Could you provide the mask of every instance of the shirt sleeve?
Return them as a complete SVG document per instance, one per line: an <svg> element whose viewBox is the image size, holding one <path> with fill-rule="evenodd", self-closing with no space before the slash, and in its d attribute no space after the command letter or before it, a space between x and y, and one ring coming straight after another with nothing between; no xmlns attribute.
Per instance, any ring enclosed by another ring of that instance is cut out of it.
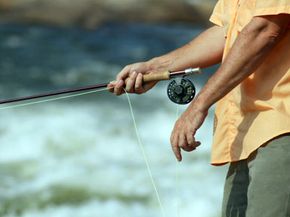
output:
<svg viewBox="0 0 290 217"><path fill-rule="evenodd" d="M223 0L219 0L215 6L215 7L211 16L209 20L213 23L217 25L222 27L223 25L224 27L222 16L223 18L223 12L222 3L221 1Z"/></svg>
<svg viewBox="0 0 290 217"><path fill-rule="evenodd" d="M280 14L290 14L290 0L255 0L255 7L254 16L275 15Z"/></svg>

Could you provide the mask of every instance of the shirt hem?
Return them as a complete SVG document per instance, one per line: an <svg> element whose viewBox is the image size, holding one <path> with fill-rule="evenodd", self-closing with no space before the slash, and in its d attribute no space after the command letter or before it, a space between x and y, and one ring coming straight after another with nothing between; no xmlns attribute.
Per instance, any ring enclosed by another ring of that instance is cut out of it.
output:
<svg viewBox="0 0 290 217"><path fill-rule="evenodd" d="M218 161L212 160L210 164L213 166L223 166L229 163L232 163L248 159L252 153L256 151L259 148L265 145L272 140L276 138L285 134L286 134L290 133L290 130L284 130L282 131L276 135L268 139L264 142L263 141L260 145L249 152L237 159L235 158L229 159L231 160L222 161Z"/></svg>

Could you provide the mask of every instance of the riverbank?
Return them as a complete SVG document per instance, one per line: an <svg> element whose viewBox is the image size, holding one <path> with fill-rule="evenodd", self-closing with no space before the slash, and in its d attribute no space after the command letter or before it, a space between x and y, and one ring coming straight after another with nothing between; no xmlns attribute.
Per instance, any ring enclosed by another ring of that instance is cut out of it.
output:
<svg viewBox="0 0 290 217"><path fill-rule="evenodd" d="M0 0L0 23L23 23L46 24L60 26L80 26L91 29L95 28L107 22L137 22L158 23L181 22L190 23L196 25L206 26L209 24L208 19L216 1L214 0L205 0L201 1L195 0L181 0L177 1L165 0L121 0L109 0L105 1L97 0L57 0L53 1L49 0Z"/></svg>

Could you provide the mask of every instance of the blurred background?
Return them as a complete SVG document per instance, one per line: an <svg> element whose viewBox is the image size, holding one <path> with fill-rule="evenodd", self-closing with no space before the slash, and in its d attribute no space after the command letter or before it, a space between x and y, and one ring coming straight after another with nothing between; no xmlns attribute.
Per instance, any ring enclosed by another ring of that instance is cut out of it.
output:
<svg viewBox="0 0 290 217"><path fill-rule="evenodd" d="M105 91L84 96L13 109L0 109L0 217L156 217L162 216L135 133L126 96L117 97ZM45 0L0 0L0 98L2 99L110 81L125 65L138 61L144 61L172 50L186 43L210 25L208 19L214 7L215 0ZM170 147L169 138L177 116L177 108L180 114L186 107L173 104L167 97L166 90L167 82L160 82L152 91L140 96L130 95L139 131L167 217L218 217L220 212L223 182L226 167L210 167L210 150L212 138L212 127L213 111L211 110L207 119L197 136L203 144L194 153L185 154L183 163L176 163ZM205 69L203 74L191 78L199 90L216 67Z"/></svg>

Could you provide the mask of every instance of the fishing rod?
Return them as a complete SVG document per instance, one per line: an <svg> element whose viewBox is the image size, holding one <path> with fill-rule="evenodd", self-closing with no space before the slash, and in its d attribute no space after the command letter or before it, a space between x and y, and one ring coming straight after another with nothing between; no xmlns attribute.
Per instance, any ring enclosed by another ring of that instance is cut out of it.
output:
<svg viewBox="0 0 290 217"><path fill-rule="evenodd" d="M150 74L143 75L143 82L145 83L153 81L169 80L174 79L170 82L168 86L167 93L169 98L174 102L180 104L185 104L190 102L194 98L196 90L194 85L189 79L184 77L194 74L200 74L201 72L200 68L190 68L185 70L179 71L168 71ZM92 90L95 90L107 87L109 83L105 83L101 84L98 84L80 87L54 91L28 96L23 97L0 100L0 104L6 104L25 101L42 98L49 97L66 94L81 92ZM175 80L178 77L183 77L179 81Z"/></svg>

